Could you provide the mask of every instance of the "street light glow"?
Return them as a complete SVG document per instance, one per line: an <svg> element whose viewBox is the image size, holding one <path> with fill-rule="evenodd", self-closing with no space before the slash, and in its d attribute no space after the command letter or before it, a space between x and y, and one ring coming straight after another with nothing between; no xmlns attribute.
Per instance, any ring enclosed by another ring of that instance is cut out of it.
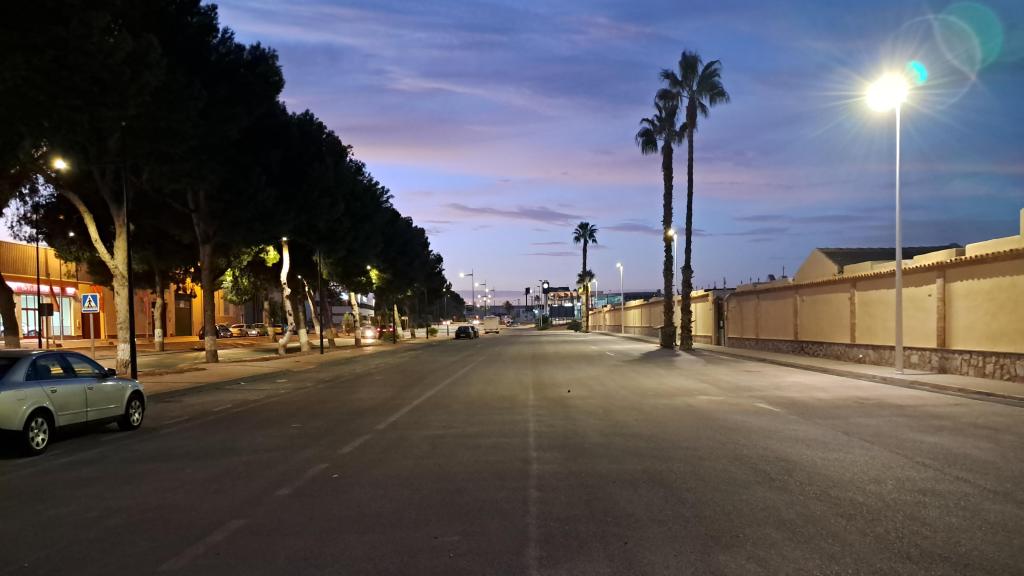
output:
<svg viewBox="0 0 1024 576"><path fill-rule="evenodd" d="M676 231L673 229L675 228L669 228L667 232L667 235L670 237L675 237L676 235Z"/></svg>
<svg viewBox="0 0 1024 576"><path fill-rule="evenodd" d="M621 262L617 262L616 264L616 268L621 269L623 268L623 266Z"/></svg>
<svg viewBox="0 0 1024 576"><path fill-rule="evenodd" d="M909 84L904 76L894 73L887 73L870 85L866 93L866 103L872 109L879 112L886 112L901 106L907 99L909 88Z"/></svg>
<svg viewBox="0 0 1024 576"><path fill-rule="evenodd" d="M61 172L66 171L70 169L70 164L61 157L56 157L52 162L52 167L56 170Z"/></svg>

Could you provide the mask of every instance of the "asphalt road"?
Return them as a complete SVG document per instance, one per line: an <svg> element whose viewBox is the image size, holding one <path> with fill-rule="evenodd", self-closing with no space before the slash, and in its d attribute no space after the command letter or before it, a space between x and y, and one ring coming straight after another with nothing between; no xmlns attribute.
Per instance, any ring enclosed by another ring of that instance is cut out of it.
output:
<svg viewBox="0 0 1024 576"><path fill-rule="evenodd" d="M364 356L314 369L154 398L143 429L129 434L107 429L62 440L40 459L0 458L0 574L444 574L740 574L1022 574L1024 558L1024 407L870 383L702 353L691 356L653 351L651 345L597 335L506 330L499 336L390 350L367 350Z"/></svg>

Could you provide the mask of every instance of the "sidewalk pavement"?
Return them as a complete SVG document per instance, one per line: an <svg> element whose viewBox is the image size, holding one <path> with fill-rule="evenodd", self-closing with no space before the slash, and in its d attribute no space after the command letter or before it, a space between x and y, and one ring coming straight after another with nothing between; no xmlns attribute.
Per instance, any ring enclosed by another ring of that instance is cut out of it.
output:
<svg viewBox="0 0 1024 576"><path fill-rule="evenodd" d="M917 370L906 370L901 374L896 373L892 367L853 363L830 359L696 343L695 349L732 357L740 358L850 378L906 387L922 388L949 393L977 395L1020 402L1024 402L1024 383L1013 382L949 374L934 373ZM626 338L656 344L657 338L602 332L595 333Z"/></svg>
<svg viewBox="0 0 1024 576"><path fill-rule="evenodd" d="M316 347L309 353L291 353L283 357L266 357L261 360L222 362L214 364L199 364L171 373L141 374L139 379L145 387L146 394L151 396L205 385L222 383L277 373L301 371L311 369L326 363L352 357L398 350L408 346L447 341L445 338L432 338L428 341L422 338L400 340L398 345L380 343L357 348L352 345L327 350L321 355Z"/></svg>

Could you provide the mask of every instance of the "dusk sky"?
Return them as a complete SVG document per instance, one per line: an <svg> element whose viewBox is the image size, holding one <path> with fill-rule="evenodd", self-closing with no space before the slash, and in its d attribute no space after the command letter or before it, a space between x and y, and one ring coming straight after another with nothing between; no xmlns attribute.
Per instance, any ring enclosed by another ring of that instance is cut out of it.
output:
<svg viewBox="0 0 1024 576"><path fill-rule="evenodd" d="M512 296L543 277L558 285L572 284L580 265L579 249L571 244L571 228L582 219L599 226L599 244L590 254L600 289L618 290L616 260L625 263L625 289L653 289L660 285L661 181L659 157L641 155L633 140L640 118L650 114L660 68L674 67L682 49L698 50L705 59L721 59L732 103L713 109L696 136L694 265L696 286L792 272L815 246L889 246L893 245L894 118L869 111L860 97L868 81L915 58L928 66L929 76L904 110L904 244L964 243L1017 233L1024 193L1024 2L1009 0L974 3L869 1L837 2L688 1L601 2L326 1L228 0L220 3L221 21L246 41L267 43L279 51L287 83L284 99L292 110L310 109L327 122L394 194L397 207L427 229L456 289L469 291L457 273L475 268L477 279ZM685 154L676 155L676 224L681 228L685 198Z"/></svg>

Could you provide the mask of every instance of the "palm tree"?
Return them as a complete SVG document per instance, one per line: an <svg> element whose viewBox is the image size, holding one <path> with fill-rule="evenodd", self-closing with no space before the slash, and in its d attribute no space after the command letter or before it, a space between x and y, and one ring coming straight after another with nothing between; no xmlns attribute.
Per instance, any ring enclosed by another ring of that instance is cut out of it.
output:
<svg viewBox="0 0 1024 576"><path fill-rule="evenodd" d="M711 107L729 102L730 98L721 81L722 64L718 59L704 64L699 54L684 50L681 54L677 70L662 69L661 78L668 86L658 92L658 100L668 105L682 106L685 102L685 137L687 141L687 197L685 223L684 259L682 274L682 291L680 341L680 349L691 350L693 346L691 301L690 296L693 286L692 245L694 133L697 129L698 115L707 118Z"/></svg>
<svg viewBox="0 0 1024 576"><path fill-rule="evenodd" d="M599 229L588 222L582 221L573 229L573 242L576 244L582 244L582 262L581 275L589 272L587 266L587 257L588 247L590 243L597 244L597 240L596 235ZM588 308L589 298L589 282L584 287L585 296L582 311L584 322L584 332L589 332L589 312Z"/></svg>
<svg viewBox="0 0 1024 576"><path fill-rule="evenodd" d="M655 101L656 113L651 117L642 119L640 123L641 127L635 136L635 140L642 154L649 155L660 152L662 157L663 189L663 214L662 219L664 248L663 271L664 288L663 325L660 337L660 347L665 348L673 348L675 343L673 292L672 240L668 232L672 228L673 202L673 158L674 146L681 144L685 134L685 126L678 126L678 103Z"/></svg>
<svg viewBox="0 0 1024 576"><path fill-rule="evenodd" d="M577 276L576 284L582 297L581 310L581 314L585 316L585 330L589 331L589 291L591 283L595 280L596 276L592 270L588 269L583 269Z"/></svg>

